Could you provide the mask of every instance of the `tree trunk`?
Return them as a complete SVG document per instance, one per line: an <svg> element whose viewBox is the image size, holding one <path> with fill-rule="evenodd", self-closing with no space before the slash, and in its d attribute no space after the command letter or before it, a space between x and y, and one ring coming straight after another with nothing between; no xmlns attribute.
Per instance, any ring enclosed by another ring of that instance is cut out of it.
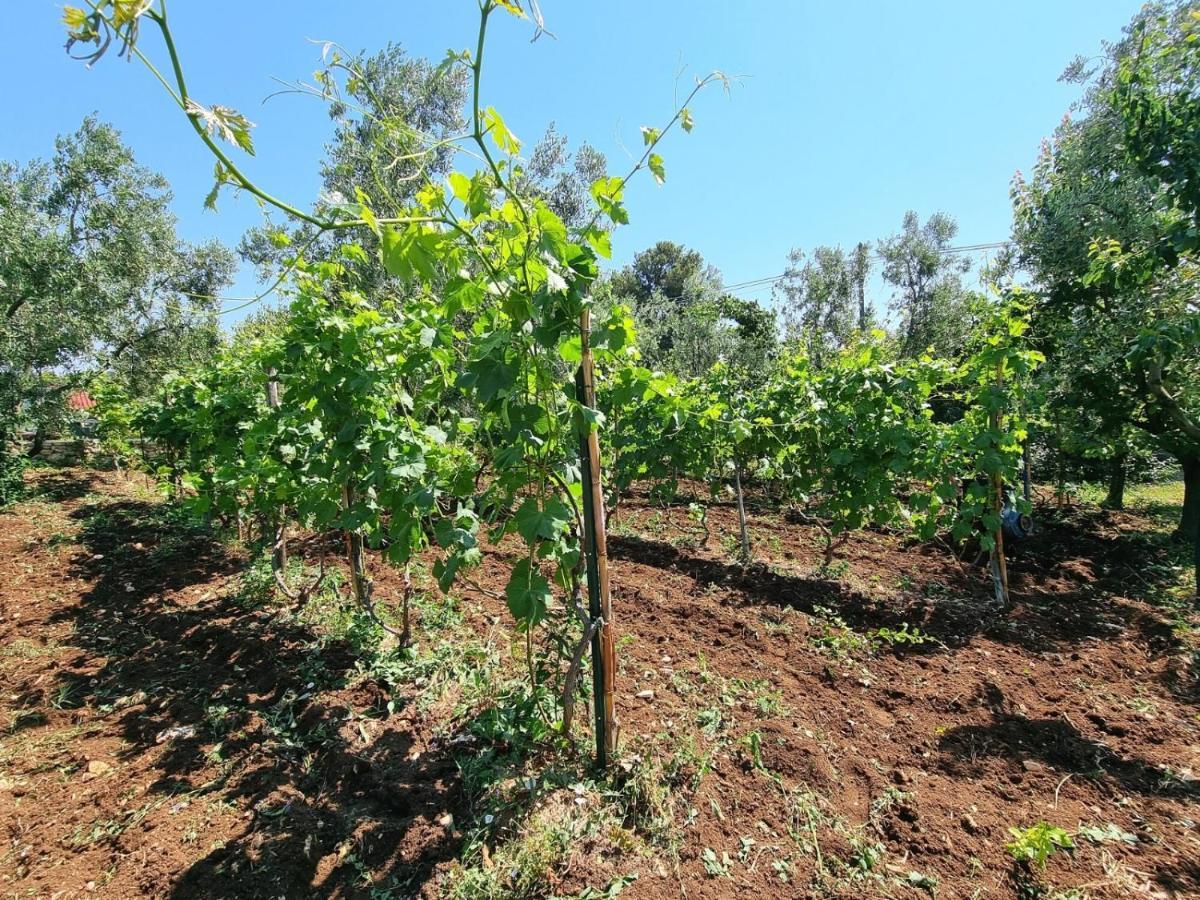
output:
<svg viewBox="0 0 1200 900"><path fill-rule="evenodd" d="M1179 526L1174 535L1177 539L1191 542L1194 546L1194 568L1196 599L1200 603L1200 456L1181 460L1184 476L1184 501Z"/></svg>
<svg viewBox="0 0 1200 900"><path fill-rule="evenodd" d="M1056 444L1055 448L1056 462L1056 505L1058 509L1062 509L1066 498L1065 481L1065 462L1063 448L1063 439L1062 428L1059 424L1056 429Z"/></svg>
<svg viewBox="0 0 1200 900"><path fill-rule="evenodd" d="M1200 532L1200 457L1181 460L1184 477L1184 501L1179 525L1176 532L1176 536L1181 539L1190 540L1195 539Z"/></svg>
<svg viewBox="0 0 1200 900"><path fill-rule="evenodd" d="M35 458L39 456L44 448L45 440L45 424L39 423L36 428L35 432L28 455L29 458Z"/></svg>
<svg viewBox="0 0 1200 900"><path fill-rule="evenodd" d="M859 319L858 326L860 332L866 333L869 318L865 290L865 283L867 278L869 266L869 247L864 243L860 242L856 247L854 253L853 275L854 291L858 306Z"/></svg>
<svg viewBox="0 0 1200 900"><path fill-rule="evenodd" d="M1101 506L1108 509L1119 510L1124 509L1124 497L1127 475L1127 457L1124 453L1113 458L1107 495Z"/></svg>
<svg viewBox="0 0 1200 900"><path fill-rule="evenodd" d="M1194 585L1195 601L1197 606L1200 606L1200 528L1197 532L1193 539L1193 547Z"/></svg>

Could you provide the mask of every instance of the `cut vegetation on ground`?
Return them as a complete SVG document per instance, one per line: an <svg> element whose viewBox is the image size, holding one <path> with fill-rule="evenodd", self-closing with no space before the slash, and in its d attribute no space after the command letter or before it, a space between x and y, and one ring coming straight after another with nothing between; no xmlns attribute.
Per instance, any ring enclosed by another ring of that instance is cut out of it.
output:
<svg viewBox="0 0 1200 900"><path fill-rule="evenodd" d="M0 516L0 676L5 684L0 739L0 817L7 831L0 879L6 896L168 896L527 897L920 896L1187 897L1199 892L1200 644L1186 599L1185 565L1156 518L1179 492L1155 488L1156 503L1113 514L1085 505L1040 508L1044 532L1010 564L1019 601L1010 613L994 611L985 585L949 554L870 531L854 537L836 574L823 569L820 534L751 508L760 560L746 568L721 547L737 534L736 509L718 504L709 513L712 538L701 547L686 509L627 498L612 544L622 655L617 713L627 734L615 772L597 781L583 745L565 752L537 735L521 645L503 623L503 566L482 566L476 592L416 599L414 647L389 649L381 630L332 588L298 612L274 594L268 565L146 490L142 479L80 469L34 472L29 499ZM315 567L320 547L308 538L303 553ZM384 577L380 594L400 588Z"/></svg>

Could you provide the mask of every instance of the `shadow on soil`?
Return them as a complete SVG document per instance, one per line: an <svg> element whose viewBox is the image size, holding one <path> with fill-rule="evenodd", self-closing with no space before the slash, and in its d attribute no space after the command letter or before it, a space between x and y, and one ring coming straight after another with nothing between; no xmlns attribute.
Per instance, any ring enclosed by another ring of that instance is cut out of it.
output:
<svg viewBox="0 0 1200 900"><path fill-rule="evenodd" d="M62 501L78 499L93 491L96 484L96 475L88 470L63 468L40 473L35 484L29 491L30 495L57 501Z"/></svg>
<svg viewBox="0 0 1200 900"><path fill-rule="evenodd" d="M312 697L313 690L342 688L355 667L348 646L322 642L308 629L282 621L239 594L245 561L174 506L125 499L83 504L73 513L81 524L75 574L93 582L81 605L57 613L75 627L79 644L99 666L67 676L60 685L74 704L111 709L133 756L144 756L158 772L150 792L164 798L186 793L193 802L233 802L248 812L240 831L189 866L170 888L172 897L366 897L372 894L359 869L392 886L400 897L415 895L440 865L459 856L463 838L438 823L447 812L458 822L467 819L461 770L464 752L445 743L426 744L411 726L394 723L373 739L348 718L347 707L370 708L379 698L351 696L348 688L332 703ZM862 629L911 623L953 648L982 633L1041 651L1134 629L1159 653L1176 648L1169 625L1109 592L1129 567L1160 550L1129 535L1112 536L1089 530L1086 521L1055 524L1013 561L1015 610L986 614L986 585L966 575L941 578L958 602L939 597L918 598L926 612L924 620L850 590L840 583L699 558L664 542L628 537L612 538L613 557L685 573L701 585L724 585L751 603L789 606L811 613L823 606ZM1121 758L1057 719L1029 720L997 710L992 724L959 728L944 736L941 749L958 766L987 755L1037 759L1070 772L1111 778L1129 792L1194 791L1194 785L1164 782L1162 772L1140 761ZM90 476L56 473L50 481L51 497L82 498L94 487Z"/></svg>
<svg viewBox="0 0 1200 900"><path fill-rule="evenodd" d="M1079 511L1068 518L1042 517L1042 532L1011 555L1009 567L1013 607L1006 611L995 607L985 571L954 560L950 553L927 545L912 545L907 552L937 557L938 578L924 585L924 597L904 592L885 601L865 595L834 579L790 574L759 565L749 566L695 555L666 541L631 535L610 536L610 552L614 558L686 574L702 588L716 585L737 593L749 604L791 607L811 615L825 610L837 615L852 628L863 632L883 627L916 626L949 649L962 647L978 634L1034 652L1061 651L1086 642L1133 631L1154 655L1176 653L1182 645L1166 619L1124 599L1130 597L1156 603L1162 580L1152 568L1170 561L1171 550L1164 536L1101 527L1111 515L1102 511ZM899 653L939 653L934 644L894 648Z"/></svg>
<svg viewBox="0 0 1200 900"><path fill-rule="evenodd" d="M995 713L993 721L985 725L968 725L950 729L940 740L939 749L949 757L951 772L980 776L983 771L972 771L980 761L990 758L1005 758L1018 765L1031 762L1053 766L1057 771L1087 777L1102 783L1108 780L1120 792L1200 798L1200 782L1180 777L1138 759L1120 756L1103 743L1086 737L1067 721L1057 718L1031 719L1020 714Z"/></svg>
<svg viewBox="0 0 1200 900"><path fill-rule="evenodd" d="M171 897L370 896L370 885L359 877L359 866L407 895L415 894L439 863L458 857L461 839L437 822L448 811L458 820L463 802L459 768L448 747L416 748L414 733L391 728L372 740L349 721L345 692L333 706L311 698L313 689L343 686L354 661L347 647L320 643L309 630L282 622L239 597L236 575L246 563L175 506L120 500L80 506L73 514L82 524L76 574L94 582L81 605L56 614L75 625L78 644L103 660L100 669L67 676L59 688L76 704L111 708L132 756L145 756L159 773L148 793L164 797L187 794L190 802L233 802L249 811L242 831L190 866L173 884ZM51 487L57 497L83 497L90 484L56 474Z"/></svg>

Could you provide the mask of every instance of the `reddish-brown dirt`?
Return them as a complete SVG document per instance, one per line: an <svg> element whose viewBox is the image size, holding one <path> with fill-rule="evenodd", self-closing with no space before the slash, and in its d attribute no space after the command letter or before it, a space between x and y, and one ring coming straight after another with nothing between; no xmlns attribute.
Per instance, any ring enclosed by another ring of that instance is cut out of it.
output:
<svg viewBox="0 0 1200 900"><path fill-rule="evenodd" d="M869 532L851 538L833 572L818 574L820 535L766 511L750 515L757 564L743 568L731 556L737 516L727 505L712 506L706 547L683 508L664 511L637 497L624 504L610 543L621 666L618 701L624 759L692 760L671 782L676 854L648 855L602 835L586 835L548 880L559 897L601 890L618 874L639 874L621 897L1010 897L1075 889L1074 897L1200 897L1200 683L1187 625L1150 604L1163 551L1139 516L1086 510L1042 514L1043 532L1012 559L1013 610L995 610L981 574L942 548ZM454 715L452 702L422 706L419 685L387 716L385 690L359 673L350 647L239 599L246 555L157 506L144 489L106 472L37 472L35 499L0 515L0 891L4 897L433 897L451 890L473 812L462 778L465 748L438 726ZM1045 870L1023 878L1005 848L1010 829L1043 821L1068 830L1116 826L1120 839L1094 843L1077 833L1074 853L1054 853ZM503 602L468 589L469 624L482 632L506 621ZM866 637L907 625L929 636L921 645L865 644ZM477 574L486 594L502 588L504 566L489 561ZM379 567L378 596L398 595L399 576Z"/></svg>

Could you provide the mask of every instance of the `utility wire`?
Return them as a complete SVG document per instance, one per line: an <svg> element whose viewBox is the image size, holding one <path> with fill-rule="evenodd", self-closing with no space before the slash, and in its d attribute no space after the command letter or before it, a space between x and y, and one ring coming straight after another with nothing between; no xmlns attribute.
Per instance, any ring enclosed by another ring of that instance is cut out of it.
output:
<svg viewBox="0 0 1200 900"><path fill-rule="evenodd" d="M788 276L787 271L774 275L761 277L723 285L720 290L727 293L762 287L775 283ZM1011 241L999 241L944 248L935 252L943 254L974 252L1010 246ZM874 250L868 257L875 259L883 259L882 255Z"/></svg>

